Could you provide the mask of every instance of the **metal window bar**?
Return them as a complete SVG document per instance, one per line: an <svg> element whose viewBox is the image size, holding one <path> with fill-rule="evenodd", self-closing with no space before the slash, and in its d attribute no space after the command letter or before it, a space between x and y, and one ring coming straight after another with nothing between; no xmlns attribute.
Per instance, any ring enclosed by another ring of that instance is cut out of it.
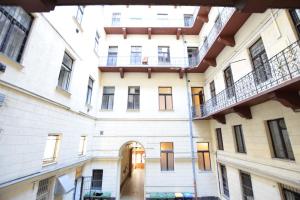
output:
<svg viewBox="0 0 300 200"><path fill-rule="evenodd" d="M279 85L287 81L291 80L300 76L300 41L296 41L274 56L268 60L268 64L270 71L270 78L265 81L257 81L258 76L256 76L257 70L261 70L259 67L250 72L235 82L233 86L225 89L219 93L214 97L205 102L201 107L201 111L204 117L208 116L220 110L230 106L236 103L247 99L264 91ZM230 89L235 91L234 97L230 98L226 97ZM261 66L262 69L265 66Z"/></svg>
<svg viewBox="0 0 300 200"><path fill-rule="evenodd" d="M223 8L223 9L219 15L215 23L207 37L202 46L200 47L199 52L199 59L201 62L212 45L216 40L218 36L222 30L225 25L226 25L228 21L234 13L236 9L234 8Z"/></svg>
<svg viewBox="0 0 300 200"><path fill-rule="evenodd" d="M50 179L48 178L49 179L44 179L40 181L39 182L38 189L36 197L36 200L48 200L49 196L50 189L49 191L49 189Z"/></svg>

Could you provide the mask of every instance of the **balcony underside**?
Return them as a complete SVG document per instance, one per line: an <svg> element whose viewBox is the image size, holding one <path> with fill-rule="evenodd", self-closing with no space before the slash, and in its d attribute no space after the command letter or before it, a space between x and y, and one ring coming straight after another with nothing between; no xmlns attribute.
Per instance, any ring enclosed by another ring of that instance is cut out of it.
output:
<svg viewBox="0 0 300 200"><path fill-rule="evenodd" d="M183 78L183 76L185 72L185 70L179 67L157 67L153 66L149 67L120 67L122 66L114 67L109 67L105 66L105 67L100 66L99 69L102 72L109 72L120 73L120 77L123 78L125 73L133 73L131 72L140 73L146 73L148 74L148 78L151 78L152 73L177 73L179 74L179 78Z"/></svg>
<svg viewBox="0 0 300 200"><path fill-rule="evenodd" d="M250 16L251 14L246 13L242 13L238 11L235 11L216 38L216 39L208 50L204 57L199 63L197 67L188 69L187 71L190 72L198 72L202 73L206 71L209 66L215 67L217 66L216 59L217 57L226 46L233 46L235 45L234 36L243 25Z"/></svg>
<svg viewBox="0 0 300 200"><path fill-rule="evenodd" d="M231 113L237 113L242 117L248 119L252 118L250 107L257 105L270 100L274 100L278 101L285 106L298 111L300 108L300 76L291 80L285 82L277 86L270 89L264 91L258 94L248 98L242 101L240 101L232 105L219 110L215 112L211 113L207 116L203 117L195 117L194 120L201 120L214 119L221 123L225 124L226 122L225 115Z"/></svg>
<svg viewBox="0 0 300 200"><path fill-rule="evenodd" d="M115 27L104 27L106 34L123 34L124 38L126 38L128 34L144 34L148 35L148 37L150 40L152 35L176 35L177 39L179 39L180 35L198 35L200 32L204 23L208 22L208 15L210 11L210 7L207 7L201 6L199 10L196 18L194 23L192 27L139 27L121 27L123 26Z"/></svg>
<svg viewBox="0 0 300 200"><path fill-rule="evenodd" d="M186 0L173 0L168 2L159 0L96 0L47 0L49 1L41 0L2 0L1 3L3 5L16 5L21 6L28 11L33 12L45 12L53 10L55 6L64 5L182 5L205 6L216 6L235 7L244 12L252 13L253 12L264 12L268 8L300 8L300 1L296 0L233 0L192 0L194 1Z"/></svg>

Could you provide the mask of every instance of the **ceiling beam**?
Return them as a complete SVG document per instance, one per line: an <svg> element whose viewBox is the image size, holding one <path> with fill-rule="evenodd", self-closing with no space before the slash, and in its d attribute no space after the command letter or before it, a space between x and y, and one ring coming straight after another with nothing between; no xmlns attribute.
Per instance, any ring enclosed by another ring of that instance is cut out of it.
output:
<svg viewBox="0 0 300 200"><path fill-rule="evenodd" d="M151 77L151 75L152 69L150 68L147 69L148 75L148 79L152 78Z"/></svg>
<svg viewBox="0 0 300 200"><path fill-rule="evenodd" d="M198 19L203 22L206 23L209 21L208 14L204 14L206 15L202 14L196 17L197 21Z"/></svg>
<svg viewBox="0 0 300 200"><path fill-rule="evenodd" d="M216 59L214 58L205 58L207 59L203 59L203 62L210 66L215 67L217 66Z"/></svg>
<svg viewBox="0 0 300 200"><path fill-rule="evenodd" d="M182 30L183 29L179 28L178 27L176 35L176 39L179 40L180 38L181 32L182 34Z"/></svg>
<svg viewBox="0 0 300 200"><path fill-rule="evenodd" d="M148 28L148 39L151 39L151 37L152 31L151 33L152 29L150 28Z"/></svg>
<svg viewBox="0 0 300 200"><path fill-rule="evenodd" d="M294 110L296 110L300 109L300 97L298 91L277 91L273 93L273 99L278 101L279 102L283 105Z"/></svg>
<svg viewBox="0 0 300 200"><path fill-rule="evenodd" d="M227 46L234 47L236 43L235 42L234 36L219 36L217 40L219 42Z"/></svg>
<svg viewBox="0 0 300 200"><path fill-rule="evenodd" d="M126 28L122 28L123 36L124 39L127 39L127 29Z"/></svg>
<svg viewBox="0 0 300 200"><path fill-rule="evenodd" d="M222 124L226 124L226 120L225 115L213 115L212 118L216 120L218 122Z"/></svg>
<svg viewBox="0 0 300 200"><path fill-rule="evenodd" d="M185 70L183 69L185 68L181 68L179 71L179 78L182 79L184 75Z"/></svg>
<svg viewBox="0 0 300 200"><path fill-rule="evenodd" d="M124 68L119 68L120 76L122 78L124 78Z"/></svg>
<svg viewBox="0 0 300 200"><path fill-rule="evenodd" d="M47 12L53 10L55 6L80 5L149 5L149 7L152 5L175 5L198 6L208 6L235 7L239 10L243 12L249 13L258 12L263 12L269 8L300 8L300 0L237 0L192 0L194 1L186 0L174 0L170 1L152 0L1 0L1 5L14 5L21 6L25 9L30 12Z"/></svg>
<svg viewBox="0 0 300 200"><path fill-rule="evenodd" d="M242 106L244 107L234 107L233 110L235 112L241 117L247 119L252 119L252 115L250 107L246 106Z"/></svg>

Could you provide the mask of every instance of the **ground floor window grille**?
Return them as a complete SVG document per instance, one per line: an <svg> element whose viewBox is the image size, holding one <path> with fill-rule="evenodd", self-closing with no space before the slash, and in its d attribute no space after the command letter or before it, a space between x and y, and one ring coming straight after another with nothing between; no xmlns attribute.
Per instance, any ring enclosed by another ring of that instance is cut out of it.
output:
<svg viewBox="0 0 300 200"><path fill-rule="evenodd" d="M36 200L47 200L49 199L49 195L50 179L48 179L50 178L39 181L39 184L37 193Z"/></svg>

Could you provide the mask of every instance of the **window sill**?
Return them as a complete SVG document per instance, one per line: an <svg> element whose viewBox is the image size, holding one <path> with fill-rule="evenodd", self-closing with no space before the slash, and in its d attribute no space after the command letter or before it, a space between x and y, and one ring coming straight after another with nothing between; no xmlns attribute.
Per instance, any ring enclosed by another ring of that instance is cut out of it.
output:
<svg viewBox="0 0 300 200"><path fill-rule="evenodd" d="M159 110L159 112L174 112L174 109L170 109L172 110Z"/></svg>
<svg viewBox="0 0 300 200"><path fill-rule="evenodd" d="M2 53L0 53L0 59L2 63L3 61L3 64L10 66L12 66L16 68L21 70L22 68L23 70L24 66L18 62L10 58L9 57Z"/></svg>
<svg viewBox="0 0 300 200"><path fill-rule="evenodd" d="M127 112L140 112L140 109L127 109Z"/></svg>
<svg viewBox="0 0 300 200"><path fill-rule="evenodd" d="M162 171L161 169L161 173L176 173L175 170L174 170L170 171L172 170L168 171Z"/></svg>
<svg viewBox="0 0 300 200"><path fill-rule="evenodd" d="M81 25L77 20L75 16L72 17L74 22L80 31L81 32L83 32L83 29Z"/></svg>
<svg viewBox="0 0 300 200"><path fill-rule="evenodd" d="M89 111L93 109L91 108L93 108L91 104L85 104L86 107Z"/></svg>
<svg viewBox="0 0 300 200"><path fill-rule="evenodd" d="M84 157L87 155L84 153L82 154L78 154L78 156L79 158Z"/></svg>
<svg viewBox="0 0 300 200"><path fill-rule="evenodd" d="M280 158L272 157L272 160L284 162L289 163L296 164L296 161L295 160Z"/></svg>
<svg viewBox="0 0 300 200"><path fill-rule="evenodd" d="M66 96L70 97L72 94L68 91L67 91L62 88L58 86L56 86L56 91L60 92L60 93L65 95Z"/></svg>
<svg viewBox="0 0 300 200"><path fill-rule="evenodd" d="M44 163L43 162L42 167L46 167L57 164L57 161L53 161L51 162Z"/></svg>
<svg viewBox="0 0 300 200"><path fill-rule="evenodd" d="M206 174L213 173L213 171L211 170L198 170L198 173L201 174Z"/></svg>
<svg viewBox="0 0 300 200"><path fill-rule="evenodd" d="M112 109L100 109L100 112L112 112L114 110Z"/></svg>

